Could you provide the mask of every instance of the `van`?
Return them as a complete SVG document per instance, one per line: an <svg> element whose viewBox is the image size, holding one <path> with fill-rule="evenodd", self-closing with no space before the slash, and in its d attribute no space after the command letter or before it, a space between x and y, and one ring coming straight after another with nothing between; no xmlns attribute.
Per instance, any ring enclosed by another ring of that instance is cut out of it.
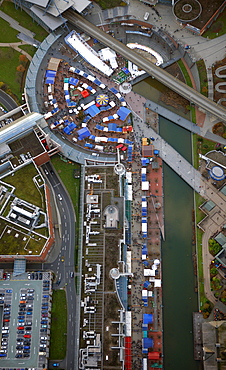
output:
<svg viewBox="0 0 226 370"><path fill-rule="evenodd" d="M98 157L100 155L97 153L92 153L92 155Z"/></svg>
<svg viewBox="0 0 226 370"><path fill-rule="evenodd" d="M10 333L9 332L9 330L7 329L3 330L2 329L2 334Z"/></svg>
<svg viewBox="0 0 226 370"><path fill-rule="evenodd" d="M144 16L144 20L147 21L149 17L149 13L147 11Z"/></svg>

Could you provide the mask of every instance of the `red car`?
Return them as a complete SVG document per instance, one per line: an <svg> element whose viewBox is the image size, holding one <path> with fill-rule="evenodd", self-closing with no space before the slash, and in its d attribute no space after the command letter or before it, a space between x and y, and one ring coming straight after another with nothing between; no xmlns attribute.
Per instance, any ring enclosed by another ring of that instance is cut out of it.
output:
<svg viewBox="0 0 226 370"><path fill-rule="evenodd" d="M3 322L9 322L11 320L7 319L4 319Z"/></svg>
<svg viewBox="0 0 226 370"><path fill-rule="evenodd" d="M19 326L18 325L17 330L24 330L24 326Z"/></svg>
<svg viewBox="0 0 226 370"><path fill-rule="evenodd" d="M27 338L31 338L31 335L30 334L26 334L22 337Z"/></svg>

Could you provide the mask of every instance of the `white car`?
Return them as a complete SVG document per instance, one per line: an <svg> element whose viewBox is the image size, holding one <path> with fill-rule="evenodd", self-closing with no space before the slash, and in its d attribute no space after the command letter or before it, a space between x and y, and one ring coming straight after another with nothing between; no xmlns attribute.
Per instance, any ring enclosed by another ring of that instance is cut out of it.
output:
<svg viewBox="0 0 226 370"><path fill-rule="evenodd" d="M147 21L149 17L149 13L147 11L144 16L144 20Z"/></svg>
<svg viewBox="0 0 226 370"><path fill-rule="evenodd" d="M57 194L59 200L62 201L62 197L61 194Z"/></svg>

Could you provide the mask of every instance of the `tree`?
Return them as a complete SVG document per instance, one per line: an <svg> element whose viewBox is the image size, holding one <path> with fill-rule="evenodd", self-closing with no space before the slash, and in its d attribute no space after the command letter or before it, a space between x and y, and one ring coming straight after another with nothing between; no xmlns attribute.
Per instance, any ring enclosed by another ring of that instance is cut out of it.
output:
<svg viewBox="0 0 226 370"><path fill-rule="evenodd" d="M209 252L214 256L220 252L221 248L222 248L220 244L216 242L213 238L210 238L208 244L209 242Z"/></svg>
<svg viewBox="0 0 226 370"><path fill-rule="evenodd" d="M21 64L18 66L17 66L16 70L19 72L24 72L25 71L25 67Z"/></svg>
<svg viewBox="0 0 226 370"><path fill-rule="evenodd" d="M216 276L218 273L218 269L215 267L214 267L210 269L210 273L212 276Z"/></svg>
<svg viewBox="0 0 226 370"><path fill-rule="evenodd" d="M27 56L23 54L20 54L19 59L20 62L25 62L25 64L28 60Z"/></svg>

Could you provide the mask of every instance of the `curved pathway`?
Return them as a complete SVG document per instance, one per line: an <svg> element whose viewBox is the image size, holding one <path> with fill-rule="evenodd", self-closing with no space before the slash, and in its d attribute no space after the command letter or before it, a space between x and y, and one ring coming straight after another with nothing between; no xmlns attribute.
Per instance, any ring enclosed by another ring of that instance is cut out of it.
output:
<svg viewBox="0 0 226 370"><path fill-rule="evenodd" d="M225 86L226 88L226 82L220 82L216 84L215 87L216 91L220 93L224 93L225 94L226 93L226 89L222 89L219 87Z"/></svg>
<svg viewBox="0 0 226 370"><path fill-rule="evenodd" d="M22 49L19 47L22 45L28 45L28 44L22 41L21 42L13 43L0 43L0 47L11 47L27 57L27 59L31 61L32 60L32 56Z"/></svg>
<svg viewBox="0 0 226 370"><path fill-rule="evenodd" d="M226 65L224 66L218 67L215 72L215 73L218 78L226 78L226 74L220 74L221 71L226 70Z"/></svg>

